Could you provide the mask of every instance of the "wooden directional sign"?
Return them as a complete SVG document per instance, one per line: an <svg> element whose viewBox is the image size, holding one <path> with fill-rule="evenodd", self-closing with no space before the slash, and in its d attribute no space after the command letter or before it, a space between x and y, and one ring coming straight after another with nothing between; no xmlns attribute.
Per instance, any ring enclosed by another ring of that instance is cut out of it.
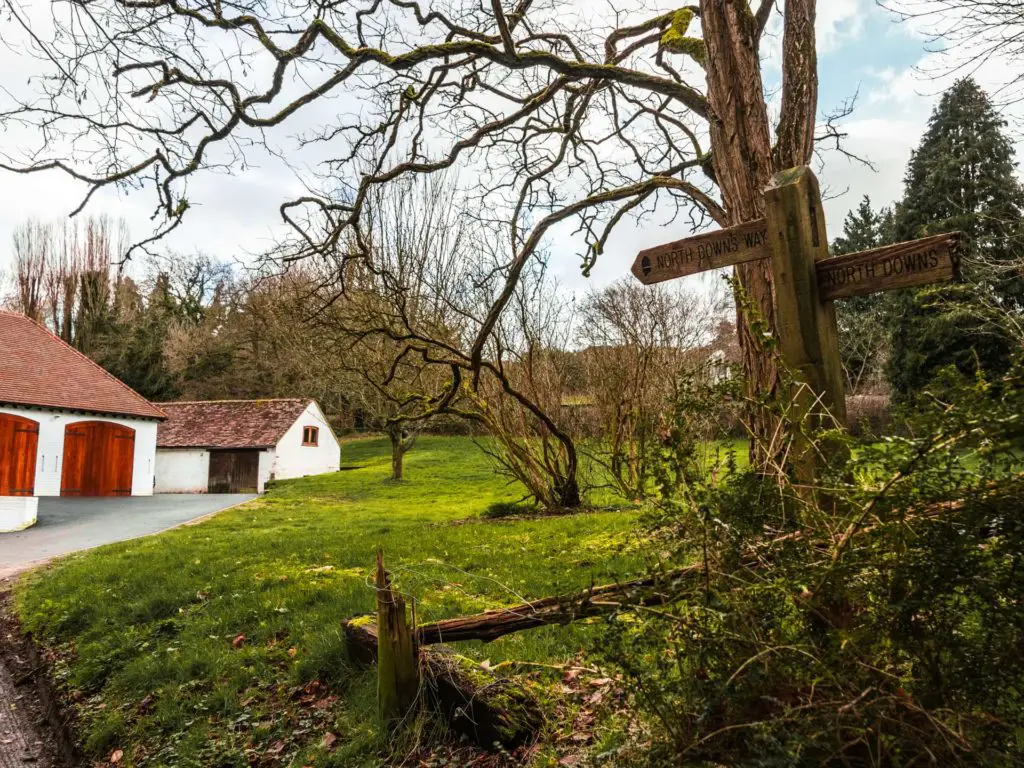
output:
<svg viewBox="0 0 1024 768"><path fill-rule="evenodd" d="M817 261L816 266L820 300L827 300L867 295L883 291L959 279L958 241L960 233L948 233L922 239Z"/></svg>
<svg viewBox="0 0 1024 768"><path fill-rule="evenodd" d="M959 279L958 232L939 235L862 252L824 259L816 263L819 297L822 301L859 296L885 291ZM765 218L741 225L696 236L640 251L631 270L643 284L652 284L706 271L770 257L772 252Z"/></svg>
<svg viewBox="0 0 1024 768"><path fill-rule="evenodd" d="M639 253L632 267L633 274L644 284L652 284L705 271L770 257L771 249L768 240L767 223L764 218L733 227L700 235L644 250Z"/></svg>
<svg viewBox="0 0 1024 768"><path fill-rule="evenodd" d="M775 321L781 359L805 386L798 387L788 419L798 421L808 416L818 423L841 424L845 421L845 399L833 300L959 278L958 232L837 257L830 257L818 182L810 168L803 166L776 173L765 190L765 218L644 250L638 254L631 271L643 283L652 284L704 271L769 258L774 281ZM812 482L822 459L821 449L796 441L789 460L795 476L801 481Z"/></svg>

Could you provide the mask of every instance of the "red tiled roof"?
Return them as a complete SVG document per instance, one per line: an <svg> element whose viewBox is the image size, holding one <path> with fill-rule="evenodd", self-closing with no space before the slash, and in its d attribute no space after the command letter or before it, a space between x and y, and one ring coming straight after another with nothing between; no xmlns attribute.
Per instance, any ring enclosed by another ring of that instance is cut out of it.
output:
<svg viewBox="0 0 1024 768"><path fill-rule="evenodd" d="M0 310L0 402L12 405L28 405L115 415L162 419L164 414L132 389L45 328L22 314Z"/></svg>
<svg viewBox="0 0 1024 768"><path fill-rule="evenodd" d="M275 446L312 401L308 399L269 399L267 400L183 402L159 404L168 417L158 428L157 446L163 448L221 448L228 449L267 448Z"/></svg>

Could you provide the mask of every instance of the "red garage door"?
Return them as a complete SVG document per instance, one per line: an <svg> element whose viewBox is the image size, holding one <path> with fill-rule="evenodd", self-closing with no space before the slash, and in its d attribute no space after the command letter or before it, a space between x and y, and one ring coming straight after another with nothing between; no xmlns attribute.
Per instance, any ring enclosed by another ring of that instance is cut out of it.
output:
<svg viewBox="0 0 1024 768"><path fill-rule="evenodd" d="M93 421L76 423L66 426L65 433L61 488L61 496L130 496L132 489L135 433L133 429L109 422Z"/></svg>
<svg viewBox="0 0 1024 768"><path fill-rule="evenodd" d="M34 490L39 423L29 419L0 412L0 496L33 496Z"/></svg>

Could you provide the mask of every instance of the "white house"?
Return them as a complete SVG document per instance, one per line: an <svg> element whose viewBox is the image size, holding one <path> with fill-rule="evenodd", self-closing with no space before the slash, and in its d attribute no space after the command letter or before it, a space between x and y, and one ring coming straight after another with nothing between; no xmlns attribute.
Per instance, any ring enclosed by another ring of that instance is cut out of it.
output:
<svg viewBox="0 0 1024 768"><path fill-rule="evenodd" d="M0 310L0 531L21 529L35 522L39 496L140 496L153 494L157 427L165 414L133 390L39 324L21 314Z"/></svg>
<svg viewBox="0 0 1024 768"><path fill-rule="evenodd" d="M268 480L293 478L339 471L340 445L330 425L316 402L308 399L274 399L269 400L163 403L160 407L168 415L157 433L156 488L158 493L224 493L263 492Z"/></svg>

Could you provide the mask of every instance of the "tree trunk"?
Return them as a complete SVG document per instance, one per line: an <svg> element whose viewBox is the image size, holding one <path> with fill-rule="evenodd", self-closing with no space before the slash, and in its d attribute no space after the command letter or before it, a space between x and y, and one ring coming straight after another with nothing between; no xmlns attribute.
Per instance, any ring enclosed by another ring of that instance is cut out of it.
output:
<svg viewBox="0 0 1024 768"><path fill-rule="evenodd" d="M764 190L779 163L786 168L806 163L811 157L816 108L817 82L814 30L815 0L788 0L785 13L783 121L779 129L779 152L773 153L760 65L758 21L750 10L748 0L701 0L701 22L706 48L708 94L711 113L710 132L714 171L731 226L764 216ZM764 332L777 336L777 321L774 303L774 279L769 259L736 266L738 286L755 318L742 311L743 303L737 300L737 329L747 380L748 395L753 399L776 394L780 375L770 354L766 353L760 338ZM774 458L765 450L775 429L775 420L765 411L753 408L748 417L752 433L751 460L757 466L766 466Z"/></svg>
<svg viewBox="0 0 1024 768"><path fill-rule="evenodd" d="M433 651L417 648L417 657L424 703L443 718L454 733L462 736L482 749L495 750L496 744L505 750L513 750L535 740L544 723L544 713L534 693L515 680L500 678L471 660L447 651ZM377 662L378 634L376 625L363 619L343 623L349 657L358 664L373 664Z"/></svg>
<svg viewBox="0 0 1024 768"><path fill-rule="evenodd" d="M410 445L401 427L392 425L386 428L386 432L389 438L391 446L392 468L392 472L391 479L396 482L402 481L404 474L404 456Z"/></svg>
<svg viewBox="0 0 1024 768"><path fill-rule="evenodd" d="M404 453L401 438L391 437L392 457L392 481L401 481L403 478L404 464Z"/></svg>
<svg viewBox="0 0 1024 768"><path fill-rule="evenodd" d="M566 451L566 470L564 478L558 483L554 489L559 505L564 509L576 509L582 506L582 498L579 485L578 474L578 458L574 442L568 435L564 435L559 438Z"/></svg>

